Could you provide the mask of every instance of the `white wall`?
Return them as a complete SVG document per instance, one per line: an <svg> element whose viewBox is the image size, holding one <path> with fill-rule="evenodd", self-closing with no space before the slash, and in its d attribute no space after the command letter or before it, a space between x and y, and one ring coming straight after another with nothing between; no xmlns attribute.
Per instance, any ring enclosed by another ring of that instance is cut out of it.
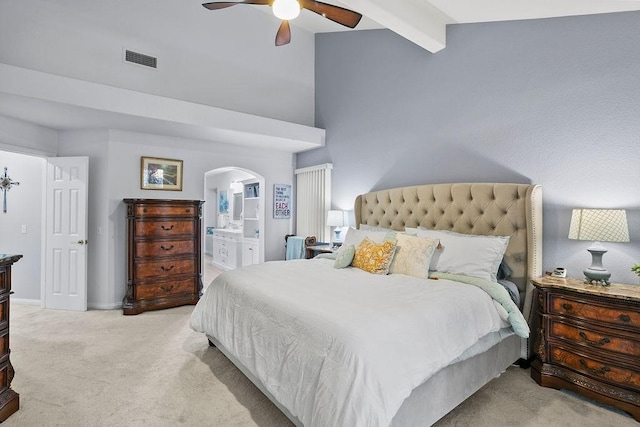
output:
<svg viewBox="0 0 640 427"><path fill-rule="evenodd" d="M13 153L0 150L0 174L4 175L4 166L8 167L8 174L12 180L21 183L7 192L7 213L2 213L0 208L0 253L19 254L24 256L12 268L12 289L15 293L11 299L40 301L41 281L41 252L42 218L41 213L43 198L42 186L46 162L43 158ZM0 191L0 204L1 206L3 192ZM26 227L26 233L22 233L22 226Z"/></svg>
<svg viewBox="0 0 640 427"><path fill-rule="evenodd" d="M314 124L314 35L298 28L293 29L294 43L277 49L273 44L280 20L251 6L241 6L213 12L204 9L199 1L191 2L168 0L114 0L106 2L79 0L5 0L0 3L0 62L11 65L108 85L309 125ZM158 70L123 62L123 48L158 57Z"/></svg>
<svg viewBox="0 0 640 427"><path fill-rule="evenodd" d="M89 240L94 243L89 245L89 306L95 308L114 308L120 305L125 292L126 280L126 211L122 198L150 198L202 200L204 196L204 173L214 169L233 166L254 171L265 178L265 212L273 212L273 184L293 184L293 154L262 150L247 150L241 147L209 142L111 130L107 131L77 131L60 133L59 156L88 155L90 159L90 181ZM149 156L183 160L183 192L140 190L140 156ZM265 220L264 243L265 260L284 259L283 236L292 230L291 220L275 220L268 213ZM97 227L101 227L103 235L97 236Z"/></svg>

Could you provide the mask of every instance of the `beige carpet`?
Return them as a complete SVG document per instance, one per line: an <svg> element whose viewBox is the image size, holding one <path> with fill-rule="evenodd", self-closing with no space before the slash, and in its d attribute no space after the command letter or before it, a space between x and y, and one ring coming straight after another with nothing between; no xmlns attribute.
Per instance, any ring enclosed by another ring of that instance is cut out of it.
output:
<svg viewBox="0 0 640 427"><path fill-rule="evenodd" d="M188 320L192 306L146 313L136 316L123 316L120 311L103 311L73 312L46 310L31 306L12 305L11 310L11 359L16 372L12 387L20 394L21 408L5 422L9 426L291 426L289 422L217 349L208 346L206 337L189 329ZM559 426L602 427L639 426L633 419L619 412L597 405L571 394L537 386L530 378L528 370L512 367L440 421L436 426Z"/></svg>

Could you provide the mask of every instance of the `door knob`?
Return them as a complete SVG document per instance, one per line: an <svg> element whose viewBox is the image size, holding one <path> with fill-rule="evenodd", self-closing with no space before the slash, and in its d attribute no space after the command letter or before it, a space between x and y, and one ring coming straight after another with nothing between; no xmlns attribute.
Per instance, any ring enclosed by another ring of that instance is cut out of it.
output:
<svg viewBox="0 0 640 427"><path fill-rule="evenodd" d="M78 240L76 243L81 245L88 244L88 240Z"/></svg>

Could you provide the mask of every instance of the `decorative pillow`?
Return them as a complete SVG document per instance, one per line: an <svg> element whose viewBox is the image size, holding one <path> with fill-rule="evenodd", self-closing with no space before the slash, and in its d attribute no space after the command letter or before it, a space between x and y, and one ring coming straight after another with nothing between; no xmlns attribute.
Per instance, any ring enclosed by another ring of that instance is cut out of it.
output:
<svg viewBox="0 0 640 427"><path fill-rule="evenodd" d="M385 231L370 231L358 230L352 227L347 230L341 249L338 250L337 254L339 257L340 253L348 246L353 244L356 249L364 239L367 238L377 243L381 243L386 240L389 234L389 230ZM395 238L395 233L393 233L393 234Z"/></svg>
<svg viewBox="0 0 640 427"><path fill-rule="evenodd" d="M345 248L343 244L342 250L335 254L334 268L340 269L345 268L351 265L353 259L355 254L355 245L351 244L346 247Z"/></svg>
<svg viewBox="0 0 640 427"><path fill-rule="evenodd" d="M494 282L498 281L496 275L509 241L509 236L468 235L444 230L434 230L419 228L410 230L416 232L418 236L435 238L439 239L441 246L436 249L431 259L430 270L481 278Z"/></svg>
<svg viewBox="0 0 640 427"><path fill-rule="evenodd" d="M356 249L352 264L352 266L374 274L388 274L389 270L396 248L396 241L386 241L382 243L376 243L366 237Z"/></svg>
<svg viewBox="0 0 640 427"><path fill-rule="evenodd" d="M390 269L390 274L403 274L420 278L428 278L429 268L431 258L439 242L436 238L420 237L403 233L396 234L397 242L397 248Z"/></svg>

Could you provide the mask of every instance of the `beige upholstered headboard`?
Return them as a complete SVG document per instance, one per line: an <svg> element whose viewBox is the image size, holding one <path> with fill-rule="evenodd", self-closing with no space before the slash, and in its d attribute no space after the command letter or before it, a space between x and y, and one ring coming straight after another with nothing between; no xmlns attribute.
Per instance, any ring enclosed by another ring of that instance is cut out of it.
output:
<svg viewBox="0 0 640 427"><path fill-rule="evenodd" d="M518 287L524 302L523 313L528 320L530 316L532 287L529 279L542 276L542 189L537 185L499 183L455 183L424 185L398 188L367 193L357 197L355 203L356 225L364 224L399 230L409 227L421 226L432 229L447 230L469 234L510 236L509 244L505 253L504 259L513 272L510 278Z"/></svg>

